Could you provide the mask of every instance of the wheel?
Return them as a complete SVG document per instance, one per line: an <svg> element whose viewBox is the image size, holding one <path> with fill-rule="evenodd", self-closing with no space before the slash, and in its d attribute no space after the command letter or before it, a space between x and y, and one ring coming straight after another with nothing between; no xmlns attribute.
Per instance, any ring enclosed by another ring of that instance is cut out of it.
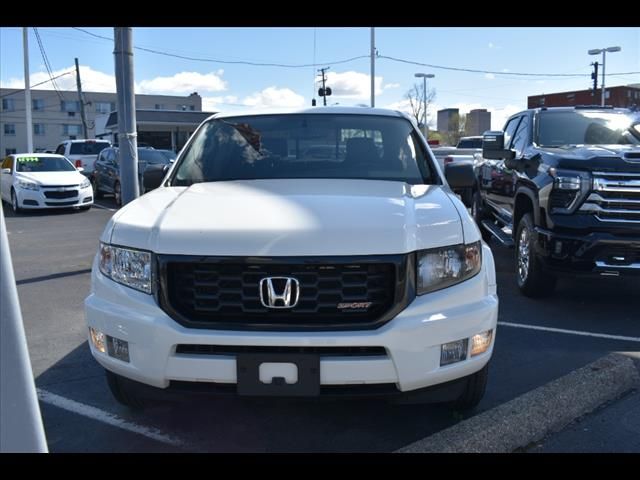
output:
<svg viewBox="0 0 640 480"><path fill-rule="evenodd" d="M19 205L18 202L17 196L15 191L12 187L11 192L11 207L14 214L19 214L22 210Z"/></svg>
<svg viewBox="0 0 640 480"><path fill-rule="evenodd" d="M557 278L543 270L542 264L534 248L534 226L531 213L527 213L521 219L518 225L516 236L516 277L518 286L521 292L526 296L534 298L542 297L552 294L555 289Z"/></svg>
<svg viewBox="0 0 640 480"><path fill-rule="evenodd" d="M473 197L473 201L471 211L473 218L481 232L482 237L485 242L489 242L493 236L493 235L482 226L482 221L490 219L490 214L487 212L479 190L475 190Z"/></svg>
<svg viewBox="0 0 640 480"><path fill-rule="evenodd" d="M108 370L105 370L107 383L110 390L115 399L121 404L135 410L143 410L147 404L142 397L141 397L134 392L132 388L133 382Z"/></svg>
<svg viewBox="0 0 640 480"><path fill-rule="evenodd" d="M96 199L100 199L103 197L103 193L99 191L97 180L98 179L94 176L91 177L91 181L93 192L94 198Z"/></svg>
<svg viewBox="0 0 640 480"><path fill-rule="evenodd" d="M450 405L456 410L469 410L475 408L480 402L485 394L488 377L489 364L487 364L479 371L467 377L467 382L464 392Z"/></svg>
<svg viewBox="0 0 640 480"><path fill-rule="evenodd" d="M119 182L114 183L114 194L116 205L119 207L123 206L122 205L121 187Z"/></svg>

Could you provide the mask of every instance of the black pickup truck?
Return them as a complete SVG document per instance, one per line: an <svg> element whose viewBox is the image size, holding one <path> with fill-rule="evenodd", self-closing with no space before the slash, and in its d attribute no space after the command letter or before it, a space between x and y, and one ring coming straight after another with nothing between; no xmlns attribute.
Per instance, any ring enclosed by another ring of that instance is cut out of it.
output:
<svg viewBox="0 0 640 480"><path fill-rule="evenodd" d="M629 110L603 107L558 107L531 109L515 114L507 120L503 131L490 131L484 133L482 159L475 167L477 183L474 193L472 212L486 240L494 238L508 246L516 246L516 282L523 294L534 298L553 293L557 276L563 274L575 275L580 274L607 276L640 275L640 114Z"/></svg>

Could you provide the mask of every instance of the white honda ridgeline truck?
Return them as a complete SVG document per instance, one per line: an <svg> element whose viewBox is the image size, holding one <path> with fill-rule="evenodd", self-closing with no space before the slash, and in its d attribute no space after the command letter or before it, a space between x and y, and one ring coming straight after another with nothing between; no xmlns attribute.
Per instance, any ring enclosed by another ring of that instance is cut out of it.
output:
<svg viewBox="0 0 640 480"><path fill-rule="evenodd" d="M91 352L106 370L109 387L118 401L135 409L172 392L196 391L261 396L389 395L410 402L450 402L458 409L473 408L483 396L494 343L498 309L494 260L465 206L452 190L472 187L474 178L471 164L450 165L444 176L415 123L404 113L380 109L328 107L275 113L214 115L200 125L167 174L161 187L122 207L106 225L93 266L91 293L85 302Z"/></svg>

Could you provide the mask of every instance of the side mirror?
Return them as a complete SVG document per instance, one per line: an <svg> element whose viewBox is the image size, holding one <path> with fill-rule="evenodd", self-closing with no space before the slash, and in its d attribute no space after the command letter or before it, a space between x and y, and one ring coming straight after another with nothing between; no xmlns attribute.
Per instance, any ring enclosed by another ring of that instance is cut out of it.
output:
<svg viewBox="0 0 640 480"><path fill-rule="evenodd" d="M84 170L84 168L82 167L76 167L76 170L79 172L83 172Z"/></svg>
<svg viewBox="0 0 640 480"><path fill-rule="evenodd" d="M483 136L482 156L486 159L505 160L513 159L515 156L515 152L504 148L504 131L486 131Z"/></svg>
<svg viewBox="0 0 640 480"><path fill-rule="evenodd" d="M11 174L12 172L10 168L5 168L1 170L1 173L4 174Z"/></svg>
<svg viewBox="0 0 640 480"><path fill-rule="evenodd" d="M460 195L463 202L466 207L470 208L472 203L472 194L473 188L476 182L473 164L470 162L466 162L462 163L454 163L445 165L445 177L451 189L456 193Z"/></svg>

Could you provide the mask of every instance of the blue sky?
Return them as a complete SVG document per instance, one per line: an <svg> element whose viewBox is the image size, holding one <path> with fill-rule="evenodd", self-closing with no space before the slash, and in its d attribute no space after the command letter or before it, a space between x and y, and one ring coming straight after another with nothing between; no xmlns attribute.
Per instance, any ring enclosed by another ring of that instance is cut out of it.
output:
<svg viewBox="0 0 640 480"><path fill-rule="evenodd" d="M414 72L435 73L428 86L436 89L436 98L429 111L433 122L437 108L458 107L464 112L472 108L487 108L493 112L493 128L500 127L505 117L526 107L526 96L535 94L590 88L591 62L602 58L587 55L587 49L621 45L623 51L607 55L606 73L640 72L640 32L640 28L607 27L589 28L423 27L401 28L376 28L376 45L379 55L442 66L506 72L581 74L583 77L517 77L508 75L460 72L407 64L381 58L376 61L377 107L407 108L403 95L415 83ZM134 45L182 55L232 61L297 64L317 63L317 67L293 68L263 67L177 59L137 50L134 57L137 93L185 94L196 91L204 98L204 110L230 110L249 107L310 105L312 96L317 87L314 83L317 68L329 66L329 85L335 90L329 104L352 105L369 103L369 59L365 58L342 64L330 64L334 61L369 54L370 37L369 28L134 28ZM84 89L88 91L115 91L113 43L71 28L39 27L39 32L53 72L62 72L72 68L75 56L79 58ZM0 80L2 85L20 88L23 84L22 29L2 27L0 31ZM45 81L47 75L34 32L29 31L31 82ZM607 77L607 86L640 83L640 73ZM67 75L57 80L61 88L75 89L74 75ZM95 34L113 38L113 28L85 28Z"/></svg>

